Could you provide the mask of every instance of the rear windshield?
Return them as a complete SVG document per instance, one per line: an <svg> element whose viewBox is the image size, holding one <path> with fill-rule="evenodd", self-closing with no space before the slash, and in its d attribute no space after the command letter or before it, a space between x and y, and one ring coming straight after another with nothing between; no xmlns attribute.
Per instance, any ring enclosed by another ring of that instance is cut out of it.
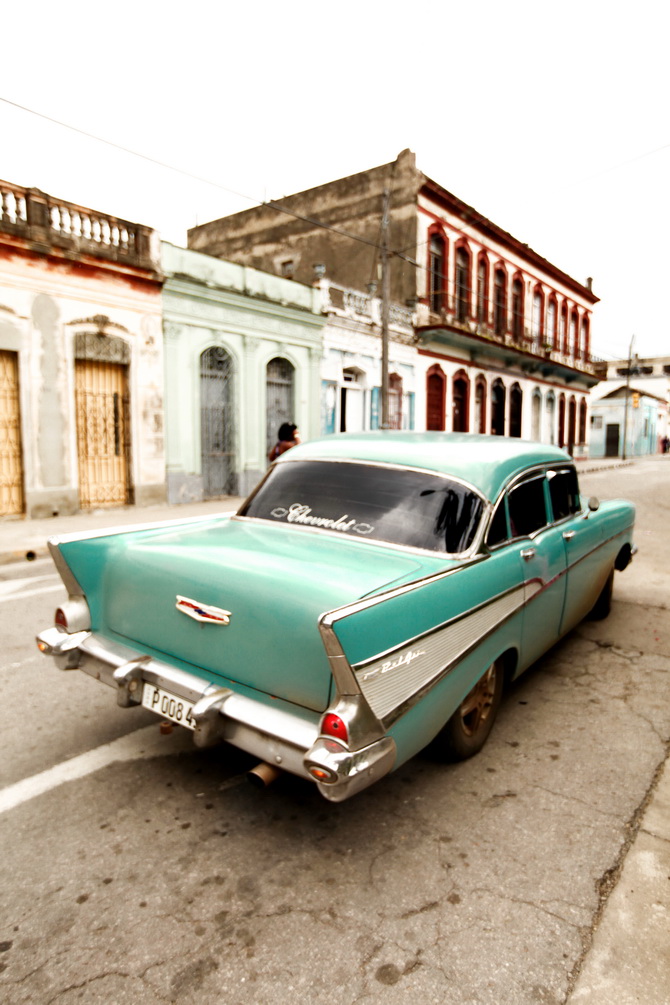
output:
<svg viewBox="0 0 670 1005"><path fill-rule="evenodd" d="M398 468L388 468L356 463L319 461L285 462L273 468L254 496L239 511L238 515L300 526L317 527L347 535L454 554L467 550L473 542L483 510L483 500L469 488L444 476Z"/></svg>

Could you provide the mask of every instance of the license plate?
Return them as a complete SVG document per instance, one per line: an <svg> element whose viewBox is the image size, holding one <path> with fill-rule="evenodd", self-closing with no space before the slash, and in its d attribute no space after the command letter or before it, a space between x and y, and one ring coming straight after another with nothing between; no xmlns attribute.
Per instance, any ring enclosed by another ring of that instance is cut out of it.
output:
<svg viewBox="0 0 670 1005"><path fill-rule="evenodd" d="M146 681L143 688L142 705L164 718L195 731L196 723L192 715L193 704L185 699L176 696Z"/></svg>

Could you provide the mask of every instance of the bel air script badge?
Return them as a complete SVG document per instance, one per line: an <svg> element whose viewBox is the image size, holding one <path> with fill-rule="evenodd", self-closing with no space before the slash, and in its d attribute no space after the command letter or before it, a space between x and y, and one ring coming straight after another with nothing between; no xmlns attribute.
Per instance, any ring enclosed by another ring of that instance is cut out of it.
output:
<svg viewBox="0 0 670 1005"><path fill-rule="evenodd" d="M201 603L189 598L177 595L176 600L176 609L197 621L204 623L223 625L228 625L232 616L231 612L217 607Z"/></svg>

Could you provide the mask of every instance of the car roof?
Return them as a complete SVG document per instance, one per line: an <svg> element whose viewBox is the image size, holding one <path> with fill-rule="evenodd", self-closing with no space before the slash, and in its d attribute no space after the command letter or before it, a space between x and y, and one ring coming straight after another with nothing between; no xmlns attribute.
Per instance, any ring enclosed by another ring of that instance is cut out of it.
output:
<svg viewBox="0 0 670 1005"><path fill-rule="evenodd" d="M413 467L451 475L471 484L490 500L494 500L509 481L524 470L535 465L572 462L570 455L565 451L554 446L508 437L463 433L421 432L387 430L375 432L334 434L310 441L292 448L281 456L276 463L280 464L299 460L364 461Z"/></svg>

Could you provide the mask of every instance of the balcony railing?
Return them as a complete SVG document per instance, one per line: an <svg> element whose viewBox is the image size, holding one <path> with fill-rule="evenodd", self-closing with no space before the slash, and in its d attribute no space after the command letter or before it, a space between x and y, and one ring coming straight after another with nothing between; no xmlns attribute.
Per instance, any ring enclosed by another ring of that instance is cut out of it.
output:
<svg viewBox="0 0 670 1005"><path fill-rule="evenodd" d="M584 372L598 375L601 367L601 361L590 352L586 353L582 350L575 352L575 346L569 345L566 352L547 340L546 336L535 333L524 326L521 331L505 330L501 332L496 330L494 325L470 318L460 319L455 312L444 309L437 315L424 301L418 308L417 325L428 326L433 323L447 325L450 329L479 337L498 344L512 347L520 351L539 356Z"/></svg>
<svg viewBox="0 0 670 1005"><path fill-rule="evenodd" d="M157 248L154 253L152 237L154 233L152 229L88 209L53 197L36 189L28 189L0 180L0 233L21 237L42 250L58 249L88 255L154 271L158 269Z"/></svg>

